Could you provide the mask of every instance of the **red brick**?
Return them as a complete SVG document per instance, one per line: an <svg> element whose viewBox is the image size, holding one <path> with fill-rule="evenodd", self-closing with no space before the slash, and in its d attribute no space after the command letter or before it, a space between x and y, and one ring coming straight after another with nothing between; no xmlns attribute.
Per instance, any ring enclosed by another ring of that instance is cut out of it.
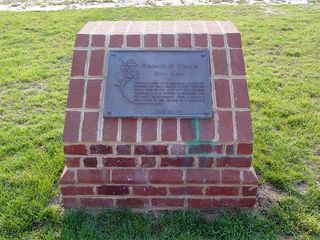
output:
<svg viewBox="0 0 320 240"><path fill-rule="evenodd" d="M139 184L146 183L147 181L147 172L143 169L118 169L112 171L112 182L115 183L122 183L135 184Z"/></svg>
<svg viewBox="0 0 320 240"><path fill-rule="evenodd" d="M105 45L105 35L92 35L92 41L91 46L94 47L104 47Z"/></svg>
<svg viewBox="0 0 320 240"><path fill-rule="evenodd" d="M254 171L252 170L248 170L250 171L244 171L243 174L243 184L258 185L258 179Z"/></svg>
<svg viewBox="0 0 320 240"><path fill-rule="evenodd" d="M237 154L252 154L253 150L253 148L252 143L239 143L237 149Z"/></svg>
<svg viewBox="0 0 320 240"><path fill-rule="evenodd" d="M108 145L99 144L95 145L91 145L90 147L90 150L91 154L101 154L105 155L107 154L111 154L113 153L112 146Z"/></svg>
<svg viewBox="0 0 320 240"><path fill-rule="evenodd" d="M84 158L83 160L83 163L85 167L97 167L98 164L97 159L98 158L92 157L88 158Z"/></svg>
<svg viewBox="0 0 320 240"><path fill-rule="evenodd" d="M177 139L177 120L175 119L163 119L162 122L162 141L176 141Z"/></svg>
<svg viewBox="0 0 320 240"><path fill-rule="evenodd" d="M231 101L230 94L229 81L227 80L214 80L215 90L216 99L217 107L224 108L231 108Z"/></svg>
<svg viewBox="0 0 320 240"><path fill-rule="evenodd" d="M229 47L232 48L241 48L241 40L240 33L228 33L227 36L227 42Z"/></svg>
<svg viewBox="0 0 320 240"><path fill-rule="evenodd" d="M92 76L103 76L104 68L103 70L104 65L105 55L105 50L93 50L92 49L90 58L89 75Z"/></svg>
<svg viewBox="0 0 320 240"><path fill-rule="evenodd" d="M169 191L171 195L202 195L202 187L195 187L190 186L186 187L173 187L169 188Z"/></svg>
<svg viewBox="0 0 320 240"><path fill-rule="evenodd" d="M193 145L190 145L189 148L189 154L195 154L212 153L222 153L223 146L222 145L210 144L197 144Z"/></svg>
<svg viewBox="0 0 320 240"><path fill-rule="evenodd" d="M99 184L109 183L110 181L110 170L108 169L103 168L101 169L78 169L77 172L77 178L79 183L101 183Z"/></svg>
<svg viewBox="0 0 320 240"><path fill-rule="evenodd" d="M127 119L122 119L122 133L121 140L125 142L134 142L136 141L137 123L137 119L131 118L125 118Z"/></svg>
<svg viewBox="0 0 320 240"><path fill-rule="evenodd" d="M111 185L103 185L105 186L101 186L97 187L97 193L100 195L125 195L129 194L129 188L127 186Z"/></svg>
<svg viewBox="0 0 320 240"><path fill-rule="evenodd" d="M231 49L230 52L230 59L231 69L232 75L244 75L246 74L242 50L240 49Z"/></svg>
<svg viewBox="0 0 320 240"><path fill-rule="evenodd" d="M107 167L132 167L136 166L136 159L134 158L119 157L113 158L109 157L107 158L103 158L103 165Z"/></svg>
<svg viewBox="0 0 320 240"><path fill-rule="evenodd" d="M253 141L252 140L252 131L251 120L251 116L249 111L241 112L236 112L236 117L235 115L237 130L237 137L238 141L249 142Z"/></svg>
<svg viewBox="0 0 320 240"><path fill-rule="evenodd" d="M213 51L213 63L216 76L217 75L228 75L228 67L226 55L226 50L216 49L215 49Z"/></svg>
<svg viewBox="0 0 320 240"><path fill-rule="evenodd" d="M141 137L142 141L153 141L157 140L157 120L155 119L142 119L141 130Z"/></svg>
<svg viewBox="0 0 320 240"><path fill-rule="evenodd" d="M218 123L218 128L219 140L223 142L226 141L232 141L233 139L233 125L232 112L230 111L218 111L218 118L219 116Z"/></svg>
<svg viewBox="0 0 320 240"><path fill-rule="evenodd" d="M174 44L174 35L172 34L162 34L161 37L161 47L172 47L176 46Z"/></svg>
<svg viewBox="0 0 320 240"><path fill-rule="evenodd" d="M80 158L76 157L72 157L70 158L65 158L65 163L66 167L71 168L81 167L80 166Z"/></svg>
<svg viewBox="0 0 320 240"><path fill-rule="evenodd" d="M196 140L196 128L194 120L186 119L181 119L180 122L180 133L182 141L189 141Z"/></svg>
<svg viewBox="0 0 320 240"><path fill-rule="evenodd" d="M64 153L70 155L87 155L87 147L84 145L80 145L80 144L78 145L74 145L64 146Z"/></svg>
<svg viewBox="0 0 320 240"><path fill-rule="evenodd" d="M182 170L170 169L172 170L164 169L151 169L149 173L149 179L150 183L159 184L180 184L184 181L182 179L183 173L182 175Z"/></svg>
<svg viewBox="0 0 320 240"><path fill-rule="evenodd" d="M211 39L212 47L224 47L224 39L223 35L211 35Z"/></svg>
<svg viewBox="0 0 320 240"><path fill-rule="evenodd" d="M102 81L100 80L89 80L87 84L87 89L86 102L85 107L90 109L91 108L100 108L100 100Z"/></svg>
<svg viewBox="0 0 320 240"><path fill-rule="evenodd" d="M194 158L192 157L163 157L165 158L161 158L161 162L160 166L163 167L190 167L194 166Z"/></svg>
<svg viewBox="0 0 320 240"><path fill-rule="evenodd" d="M64 131L63 140L65 142L77 142L78 140L79 131L80 123L80 119L81 113L79 112L71 111L67 111L65 117Z"/></svg>
<svg viewBox="0 0 320 240"><path fill-rule="evenodd" d="M178 47L183 48L191 48L191 34L178 34Z"/></svg>
<svg viewBox="0 0 320 240"><path fill-rule="evenodd" d="M204 168L211 168L214 162L214 158L212 157L200 157L199 160L199 167Z"/></svg>
<svg viewBox="0 0 320 240"><path fill-rule="evenodd" d="M120 155L130 155L131 153L131 145L117 145L116 148L117 154Z"/></svg>
<svg viewBox="0 0 320 240"><path fill-rule="evenodd" d="M136 195L144 196L159 195L166 195L166 189L165 187L161 187L145 186L136 186L138 187L133 187L133 194Z"/></svg>
<svg viewBox="0 0 320 240"><path fill-rule="evenodd" d="M118 119L108 118L104 118L103 127L103 140L106 141L115 141L117 140L118 124Z"/></svg>
<svg viewBox="0 0 320 240"><path fill-rule="evenodd" d="M75 43L75 47L88 47L89 43L89 35L87 34L77 34Z"/></svg>
<svg viewBox="0 0 320 240"><path fill-rule="evenodd" d="M171 154L174 155L185 155L186 153L186 145L180 144L175 144L171 145Z"/></svg>
<svg viewBox="0 0 320 240"><path fill-rule="evenodd" d="M89 186L84 187L68 186L66 187L61 187L61 193L63 196L74 195L90 195L94 194L93 192L93 188Z"/></svg>
<svg viewBox="0 0 320 240"><path fill-rule="evenodd" d="M251 165L251 157L218 157L217 160L217 167L250 167Z"/></svg>
<svg viewBox="0 0 320 240"><path fill-rule="evenodd" d="M113 201L112 199L94 198L81 198L80 201L81 205L87 207L91 208L98 207L113 207Z"/></svg>
<svg viewBox="0 0 320 240"><path fill-rule="evenodd" d="M123 46L124 40L124 36L122 35L111 35L110 37L109 44L109 48L122 48Z"/></svg>
<svg viewBox="0 0 320 240"><path fill-rule="evenodd" d="M152 206L159 207L175 207L184 206L184 199L182 198L154 198L150 200L152 201L151 202Z"/></svg>
<svg viewBox="0 0 320 240"><path fill-rule="evenodd" d="M155 167L156 163L156 158L154 157L142 157L141 162L141 167L145 167L147 168L151 167Z"/></svg>
<svg viewBox="0 0 320 240"><path fill-rule="evenodd" d="M61 185L66 184L74 184L76 182L75 179L75 173L74 171L69 169L65 169L62 174L61 178L60 179L60 183Z"/></svg>
<svg viewBox="0 0 320 240"><path fill-rule="evenodd" d="M226 146L226 154L229 155L234 155L235 153L234 149L234 145L233 144L229 144L227 145Z"/></svg>
<svg viewBox="0 0 320 240"><path fill-rule="evenodd" d="M96 141L97 139L97 132L98 126L99 112L85 112L84 115L83 123L82 128L82 141Z"/></svg>
<svg viewBox="0 0 320 240"><path fill-rule="evenodd" d="M238 170L222 170L221 173L222 183L229 184L236 184L240 183L240 171Z"/></svg>
<svg viewBox="0 0 320 240"><path fill-rule="evenodd" d="M156 34L148 34L144 36L144 47L147 48L154 48L158 47L158 35Z"/></svg>
<svg viewBox="0 0 320 240"><path fill-rule="evenodd" d="M134 154L139 155L159 155L168 154L167 146L165 145L136 145L135 147Z"/></svg>
<svg viewBox="0 0 320 240"><path fill-rule="evenodd" d="M187 169L186 176L186 182L189 183L193 183L198 184L196 183L203 184L201 183L208 184L219 183L220 181L220 174L218 170L214 169Z"/></svg>
<svg viewBox="0 0 320 240"><path fill-rule="evenodd" d="M239 188L237 187L219 186L216 186L212 187L208 187L206 190L206 195L215 196L221 195L224 196L235 196L239 195Z"/></svg>
<svg viewBox="0 0 320 240"><path fill-rule="evenodd" d="M245 196L256 196L257 192L257 188L258 190L257 186L245 186L243 187L242 188L242 195Z"/></svg>
<svg viewBox="0 0 320 240"><path fill-rule="evenodd" d="M249 98L248 93L247 84L246 80L240 80L236 79L238 80L232 80L233 85L234 99L235 103L235 107L240 108L249 108Z"/></svg>
<svg viewBox="0 0 320 240"><path fill-rule="evenodd" d="M221 199L221 205L225 207L246 207L250 208L254 207L255 203L256 203L256 199L254 198L247 198L237 199L227 198L225 199Z"/></svg>
<svg viewBox="0 0 320 240"><path fill-rule="evenodd" d="M70 108L81 108L82 106L83 97L84 91L84 80L80 79L72 79L71 81L70 79L68 98L67 103L67 107Z"/></svg>
<svg viewBox="0 0 320 240"><path fill-rule="evenodd" d="M215 126L214 115L211 115L213 116L209 119L201 119L200 122L200 141L212 141L215 137Z"/></svg>
<svg viewBox="0 0 320 240"><path fill-rule="evenodd" d="M187 199L187 206L191 208L206 209L215 208L220 206L220 201L216 199Z"/></svg>
<svg viewBox="0 0 320 240"><path fill-rule="evenodd" d="M71 76L84 76L85 74L85 68L87 57L87 51L85 50L74 50L72 64Z"/></svg>
<svg viewBox="0 0 320 240"><path fill-rule="evenodd" d="M149 204L148 199L130 198L126 199L117 199L116 203L118 207L123 208L143 208Z"/></svg>
<svg viewBox="0 0 320 240"><path fill-rule="evenodd" d="M78 208L78 203L76 198L64 198L63 196L62 201L62 203L64 208Z"/></svg>
<svg viewBox="0 0 320 240"><path fill-rule="evenodd" d="M207 34L194 34L194 39L196 48L197 47L204 47L204 48L208 47L208 38Z"/></svg>
<svg viewBox="0 0 320 240"><path fill-rule="evenodd" d="M140 35L128 35L127 38L127 47L140 47Z"/></svg>

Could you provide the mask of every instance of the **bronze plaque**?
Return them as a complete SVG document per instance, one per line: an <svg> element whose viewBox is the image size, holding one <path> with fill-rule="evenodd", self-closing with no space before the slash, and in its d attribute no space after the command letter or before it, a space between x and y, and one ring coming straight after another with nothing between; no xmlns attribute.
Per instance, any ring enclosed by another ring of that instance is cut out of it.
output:
<svg viewBox="0 0 320 240"><path fill-rule="evenodd" d="M212 94L210 74L209 53L207 50L175 50L171 51L167 50L109 50L107 58L107 70L104 100L104 117L139 117L156 118L160 117L167 118L171 117L190 118L208 118L212 116Z"/></svg>

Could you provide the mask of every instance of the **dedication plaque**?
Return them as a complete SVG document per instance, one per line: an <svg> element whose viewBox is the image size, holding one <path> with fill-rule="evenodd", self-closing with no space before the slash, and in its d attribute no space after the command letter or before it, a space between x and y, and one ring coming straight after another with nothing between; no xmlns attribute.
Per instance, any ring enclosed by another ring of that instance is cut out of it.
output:
<svg viewBox="0 0 320 240"><path fill-rule="evenodd" d="M143 50L109 50L107 58L107 71L104 100L104 117L145 117L149 118L166 117L197 118L209 118L212 114L212 96L209 60L209 52L206 50Z"/></svg>

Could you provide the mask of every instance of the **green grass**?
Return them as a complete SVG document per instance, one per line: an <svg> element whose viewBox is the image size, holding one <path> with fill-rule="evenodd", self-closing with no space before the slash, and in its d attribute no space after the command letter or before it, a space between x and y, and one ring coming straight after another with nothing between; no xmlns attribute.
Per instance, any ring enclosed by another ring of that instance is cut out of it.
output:
<svg viewBox="0 0 320 240"><path fill-rule="evenodd" d="M320 32L320 6L257 6L241 6L133 8L84 10L68 10L56 12L0 12L0 235L0 239L193 239L276 239L282 237L297 239L320 239ZM151 216L123 211L114 212L108 211L93 215L83 212L63 212L55 200L58 192L57 183L63 167L62 133L68 81L75 34L87 21L98 20L173 20L199 19L216 20L230 20L241 30L247 68L254 129L254 166L259 174L262 183L272 185L281 190L282 196L261 214L257 211L227 211L211 220L196 212L184 212L166 213L157 218Z"/></svg>

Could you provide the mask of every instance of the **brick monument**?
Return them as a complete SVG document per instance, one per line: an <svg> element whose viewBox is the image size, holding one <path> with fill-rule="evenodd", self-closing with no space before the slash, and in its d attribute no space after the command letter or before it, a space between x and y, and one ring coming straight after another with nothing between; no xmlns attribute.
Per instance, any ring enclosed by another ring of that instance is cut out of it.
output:
<svg viewBox="0 0 320 240"><path fill-rule="evenodd" d="M222 206L241 207L251 207L255 206L258 181L252 164L252 130L245 68L241 46L240 34L232 23L223 21L155 22L102 22L88 22L77 35L74 51L63 138L65 159L65 167L60 180L60 186L63 204L66 208L88 207L133 208L142 210L165 209L183 209L187 208L208 209ZM106 84L108 80L108 53L113 50L140 50L145 51L182 50L186 51L199 50L209 52L210 84L212 88L209 117L200 118L168 117L107 117L104 112Z"/></svg>

